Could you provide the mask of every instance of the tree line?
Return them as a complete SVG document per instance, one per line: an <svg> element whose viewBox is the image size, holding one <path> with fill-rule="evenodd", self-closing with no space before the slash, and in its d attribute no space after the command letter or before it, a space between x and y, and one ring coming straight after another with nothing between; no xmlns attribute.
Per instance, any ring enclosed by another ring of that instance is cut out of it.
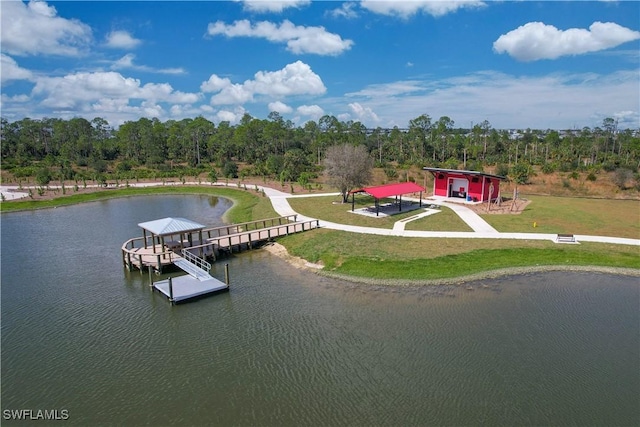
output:
<svg viewBox="0 0 640 427"><path fill-rule="evenodd" d="M444 116L436 120L425 114L410 120L406 128L368 128L358 121L341 121L330 114L296 127L277 112L271 112L267 119L257 119L246 113L236 126L224 121L217 125L203 117L163 121L146 118L126 122L116 129L104 119L98 117L90 121L80 117L67 120L56 118L31 119L27 118L11 122L2 117L0 126L2 169L18 176L33 176L44 168L67 179L77 179L79 175L113 174L128 178L153 173L153 177L164 176L194 175L206 171L231 177L239 173L238 164L243 164L240 174L270 177L284 181L309 180L321 172L327 151L331 147L346 144L365 147L377 166L383 167L391 180L397 165L435 166L455 169L462 168L481 171L488 166L497 166L497 173L506 175L514 167L524 170L538 165L544 172L627 169L637 174L640 164L640 133L630 129L618 130L614 119L607 117L599 127L568 131L527 129L516 132L496 129L486 120L468 129L457 127L451 118Z"/></svg>

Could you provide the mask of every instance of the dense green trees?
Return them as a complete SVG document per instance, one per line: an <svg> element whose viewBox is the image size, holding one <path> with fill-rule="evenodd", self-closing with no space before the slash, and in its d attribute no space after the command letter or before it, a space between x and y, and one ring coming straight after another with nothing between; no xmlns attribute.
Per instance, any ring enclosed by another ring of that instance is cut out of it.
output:
<svg viewBox="0 0 640 427"><path fill-rule="evenodd" d="M217 125L202 116L191 119L161 121L156 118L142 118L124 123L115 129L103 118L98 117L90 121L80 117L67 120L55 118L32 119L26 118L12 122L2 118L0 124L2 169L18 176L35 176L39 168L49 168L51 180L70 179L79 174L91 178L104 173L129 177L143 170L153 170L160 174L182 176L186 171L208 173L214 165L223 176L256 175L284 181L307 181L321 172L329 148L344 144L364 147L378 166L390 171L393 165L437 166L451 168L481 169L488 166L497 166L515 176L535 165L540 166L543 172L588 170L592 172L600 170L612 171L622 168L637 174L640 163L640 132L636 130L618 130L615 119L606 118L600 127L569 131L527 129L515 131L497 130L486 120L466 129L455 127L454 119L445 116L435 120L425 113L411 120L406 128L368 129L358 121L343 122L329 114L298 127L273 111L266 119L257 119L246 113L236 126L224 121ZM239 166L239 170L233 170L232 164Z"/></svg>

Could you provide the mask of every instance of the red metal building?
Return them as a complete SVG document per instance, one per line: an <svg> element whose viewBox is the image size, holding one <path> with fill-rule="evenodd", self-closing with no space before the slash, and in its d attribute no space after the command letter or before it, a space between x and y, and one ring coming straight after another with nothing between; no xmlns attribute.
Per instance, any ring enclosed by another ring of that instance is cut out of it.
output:
<svg viewBox="0 0 640 427"><path fill-rule="evenodd" d="M461 170L434 168L424 167L423 170L430 172L434 177L434 181L433 196L461 198L469 201L482 202L497 199L500 193L500 182L506 179L506 177L481 172Z"/></svg>

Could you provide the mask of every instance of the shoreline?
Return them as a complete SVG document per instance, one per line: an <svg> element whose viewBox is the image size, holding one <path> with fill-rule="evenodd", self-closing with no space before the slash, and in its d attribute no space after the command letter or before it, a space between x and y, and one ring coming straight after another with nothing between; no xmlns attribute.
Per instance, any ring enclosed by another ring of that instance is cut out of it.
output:
<svg viewBox="0 0 640 427"><path fill-rule="evenodd" d="M262 246L264 250L282 259L294 267L307 270L326 277L358 284L377 286L400 287L425 286L462 285L471 282L508 276L559 271L600 273L626 276L640 278L640 269L614 267L581 265L546 265L508 268L488 271L448 278L421 280L395 279L380 279L352 276L324 271L322 265L312 263L302 258L290 255L285 247L276 241L268 245Z"/></svg>

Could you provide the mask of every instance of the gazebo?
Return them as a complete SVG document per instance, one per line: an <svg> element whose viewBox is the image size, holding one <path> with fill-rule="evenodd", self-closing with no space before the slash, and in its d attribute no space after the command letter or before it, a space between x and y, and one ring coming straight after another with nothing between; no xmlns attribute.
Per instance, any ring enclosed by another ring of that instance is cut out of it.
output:
<svg viewBox="0 0 640 427"><path fill-rule="evenodd" d="M159 244L162 252L165 245L169 246L172 250L178 248L182 248L186 242L188 247L193 246L193 233L198 233L198 242L202 242L202 231L206 226L190 220L182 218L175 218L170 217L146 222L138 224L143 230L144 244L145 250L147 247L147 231L151 236L152 247L154 255L156 252L156 244ZM179 236L179 240L166 240L165 237Z"/></svg>
<svg viewBox="0 0 640 427"><path fill-rule="evenodd" d="M402 195L412 193L420 193L420 206L422 206L422 193L426 190L413 182L405 182L403 183L396 183L379 186L367 187L351 191L352 197L352 213L355 209L355 193L365 193L370 195L375 198L376 216L379 216L380 205L379 200L382 199L395 196L397 202L399 197L398 207L399 211L402 212Z"/></svg>

